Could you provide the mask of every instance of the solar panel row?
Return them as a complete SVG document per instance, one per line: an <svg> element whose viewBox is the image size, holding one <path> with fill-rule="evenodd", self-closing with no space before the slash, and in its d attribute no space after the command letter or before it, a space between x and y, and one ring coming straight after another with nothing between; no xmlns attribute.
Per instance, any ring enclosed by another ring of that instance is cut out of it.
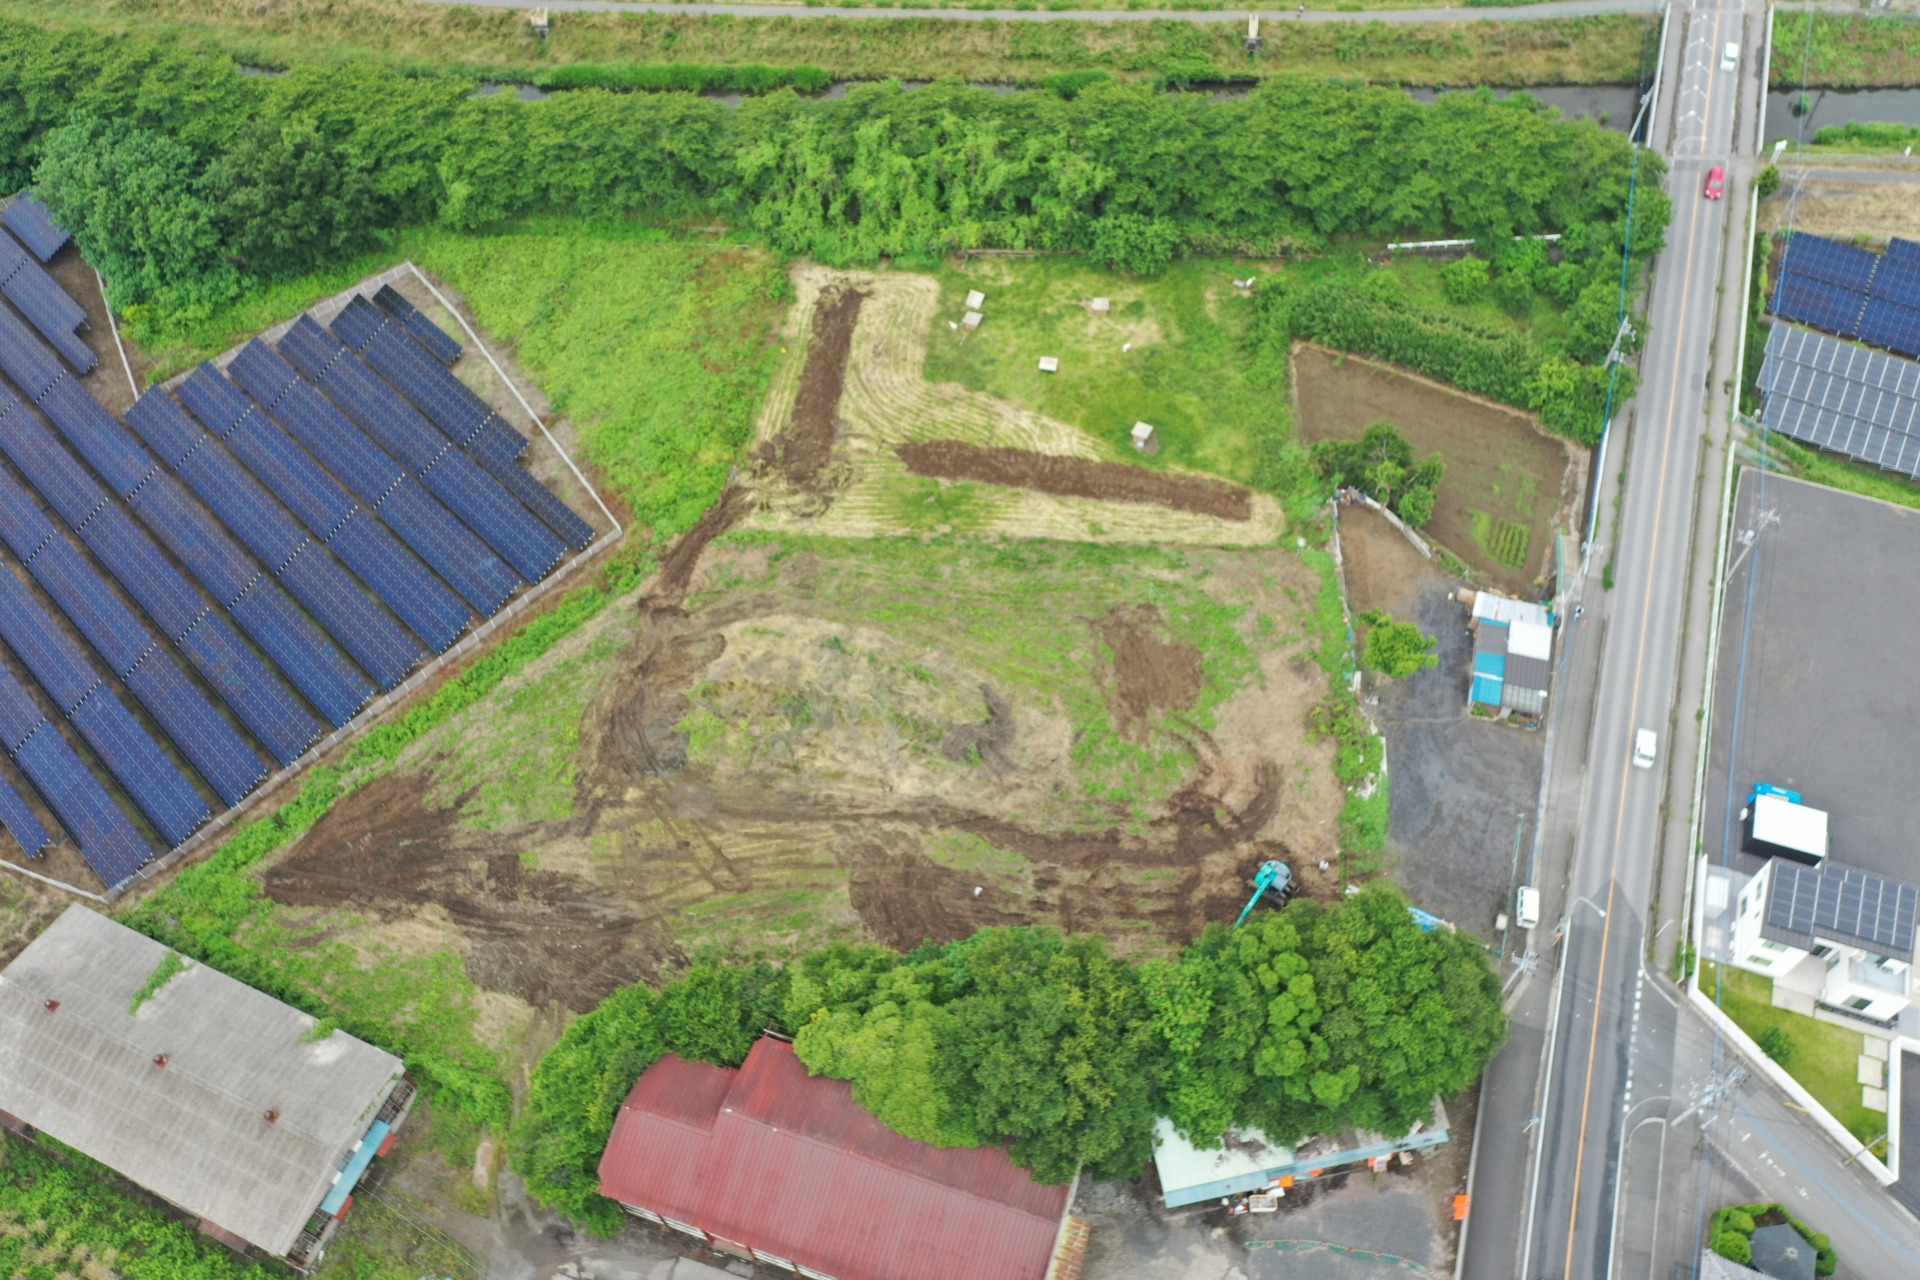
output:
<svg viewBox="0 0 1920 1280"><path fill-rule="evenodd" d="M203 434L177 470L226 527L240 539L361 666L384 688L394 688L425 655L425 650L361 590L272 497L218 444ZM138 430L178 439L194 430L191 418L161 389L151 390L129 410L128 419Z"/></svg>
<svg viewBox="0 0 1920 1280"><path fill-rule="evenodd" d="M1782 260L1782 274L1794 274L1858 292L1866 292L1881 262L1881 256L1868 250L1804 233L1795 233L1790 239Z"/></svg>
<svg viewBox="0 0 1920 1280"><path fill-rule="evenodd" d="M229 612L253 641L260 646L335 727L345 725L374 696L373 686L326 641L273 580L263 576L229 606Z"/></svg>
<svg viewBox="0 0 1920 1280"><path fill-rule="evenodd" d="M56 225L45 205L36 197L28 193L20 193L0 212L0 221L43 263L50 262L71 237Z"/></svg>
<svg viewBox="0 0 1920 1280"><path fill-rule="evenodd" d="M51 840L51 836L18 792L4 777L0 777L0 827L4 827L15 839L27 857L36 856Z"/></svg>
<svg viewBox="0 0 1920 1280"><path fill-rule="evenodd" d="M235 805L267 776L266 765L235 729L213 707L164 648L156 645L124 678L124 684L226 805Z"/></svg>
<svg viewBox="0 0 1920 1280"><path fill-rule="evenodd" d="M1867 302L1863 296L1836 286L1791 275L1783 275L1775 295L1773 310L1777 316L1826 329L1848 337L1858 333L1860 316Z"/></svg>
<svg viewBox="0 0 1920 1280"><path fill-rule="evenodd" d="M85 320L85 312L8 236L0 233L0 294L4 294L74 370L84 374L97 365L97 357L73 330Z"/></svg>
<svg viewBox="0 0 1920 1280"><path fill-rule="evenodd" d="M170 846L182 843L210 814L209 806L176 765L167 757L112 690L101 686L71 713L71 722Z"/></svg>
<svg viewBox="0 0 1920 1280"><path fill-rule="evenodd" d="M1801 934L1846 935L1873 945L1894 956L1912 953L1917 914L1920 910L1920 892L1913 887L1867 873L1832 865L1814 869L1782 861L1774 863L1775 882L1769 895L1767 923Z"/></svg>
<svg viewBox="0 0 1920 1280"><path fill-rule="evenodd" d="M1920 264L1920 243L1898 237L1892 237L1887 247L1886 255L1889 259Z"/></svg>
<svg viewBox="0 0 1920 1280"><path fill-rule="evenodd" d="M17 766L43 798L78 846L81 854L111 891L123 886L155 852L52 725L46 723L13 755Z"/></svg>
<svg viewBox="0 0 1920 1280"><path fill-rule="evenodd" d="M79 846L82 855L110 887L119 885L151 857L153 850L36 705L29 694L10 672L0 667L0 741Z"/></svg>
<svg viewBox="0 0 1920 1280"><path fill-rule="evenodd" d="M208 365L191 373L180 387L181 398L227 447L372 589L433 651L444 651L462 632L472 616L459 598L382 525L355 502L352 496L248 397Z"/></svg>
<svg viewBox="0 0 1920 1280"><path fill-rule="evenodd" d="M321 733L318 723L210 609L149 538L59 444L39 415L0 388L0 448L56 510L164 633L183 645L198 672L212 685L276 758L289 764ZM190 634L199 638L192 647L183 639Z"/></svg>
<svg viewBox="0 0 1920 1280"><path fill-rule="evenodd" d="M521 580L487 546L407 477L403 469L295 371L279 354L257 340L242 350L229 371L307 450L324 459L334 475L479 612L487 617L501 609Z"/></svg>
<svg viewBox="0 0 1920 1280"><path fill-rule="evenodd" d="M111 417L75 379L68 377L55 384L42 398L38 406L65 439L123 499L137 492L159 469L158 463L133 435Z"/></svg>
<svg viewBox="0 0 1920 1280"><path fill-rule="evenodd" d="M1895 238L1884 255L1803 233L1793 235L1783 256L1781 279L1771 304L1774 315L1906 354L1920 354L1920 245Z"/></svg>
<svg viewBox="0 0 1920 1280"><path fill-rule="evenodd" d="M62 378L66 376L66 371L50 350L7 307L0 307L0 366L30 401L37 402Z"/></svg>
<svg viewBox="0 0 1920 1280"><path fill-rule="evenodd" d="M389 283L381 287L374 300L377 305L400 323L415 340L441 363L451 366L460 357L462 346L419 311Z"/></svg>
<svg viewBox="0 0 1920 1280"><path fill-rule="evenodd" d="M0 562L0 635L62 714L71 714L102 682L103 677L81 650L61 631L52 616L9 567Z"/></svg>
<svg viewBox="0 0 1920 1280"><path fill-rule="evenodd" d="M181 485L171 476L157 476L134 495L129 505L147 526L213 597L216 604L228 607L263 576L263 570L232 537L192 504Z"/></svg>
<svg viewBox="0 0 1920 1280"><path fill-rule="evenodd" d="M518 503L393 388L364 365L348 348L307 316L301 316L280 343L281 352L373 440L417 477L526 580L539 581L565 556L565 548L552 531Z"/></svg>
<svg viewBox="0 0 1920 1280"><path fill-rule="evenodd" d="M52 289L50 304L56 311L60 322L70 331L86 321L86 311L67 294L29 254L14 235L0 231L0 282L11 282L17 275L44 282Z"/></svg>

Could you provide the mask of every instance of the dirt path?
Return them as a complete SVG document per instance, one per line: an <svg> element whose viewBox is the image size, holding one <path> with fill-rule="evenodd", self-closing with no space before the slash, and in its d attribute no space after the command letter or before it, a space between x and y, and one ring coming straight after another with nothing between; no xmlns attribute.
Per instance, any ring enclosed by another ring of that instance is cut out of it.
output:
<svg viewBox="0 0 1920 1280"><path fill-rule="evenodd" d="M1012 448L988 448L945 440L895 445L895 452L913 474L948 480L973 480L1063 496L1155 505L1236 521L1251 519L1251 493L1240 486L1196 476L1162 474L1127 464L1046 455Z"/></svg>
<svg viewBox="0 0 1920 1280"><path fill-rule="evenodd" d="M838 413L849 354L861 308L868 295L856 287L842 285L822 292L815 305L811 336L789 424L784 432L760 447L763 460L779 468L787 484L804 491L816 491L833 450L838 430Z"/></svg>

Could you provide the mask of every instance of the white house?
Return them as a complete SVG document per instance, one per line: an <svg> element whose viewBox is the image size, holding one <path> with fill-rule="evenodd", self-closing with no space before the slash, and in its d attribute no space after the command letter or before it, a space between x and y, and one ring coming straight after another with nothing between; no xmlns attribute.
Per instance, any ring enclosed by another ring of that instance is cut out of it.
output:
<svg viewBox="0 0 1920 1280"><path fill-rule="evenodd" d="M1773 978L1780 987L1809 996L1818 1008L1889 1030L1911 1002L1916 910L1920 908L1920 889L1880 876L1827 862L1814 866L1778 856L1771 859L1739 890L1728 952L1729 964Z"/></svg>

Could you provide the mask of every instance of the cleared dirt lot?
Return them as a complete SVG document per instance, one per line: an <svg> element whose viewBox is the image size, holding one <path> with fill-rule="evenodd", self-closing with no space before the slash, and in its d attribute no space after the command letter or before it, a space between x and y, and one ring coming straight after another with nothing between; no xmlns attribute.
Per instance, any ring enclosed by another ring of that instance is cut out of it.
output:
<svg viewBox="0 0 1920 1280"><path fill-rule="evenodd" d="M1759 861L1738 853L1737 811L1756 781L1800 790L1807 804L1830 812L1831 852L1836 861L1906 881L1920 881L1920 855L1914 852L1912 802L1913 726L1920 717L1920 693L1898 674L1920 620L1920 512L1749 469L1740 478L1735 500L1733 531L1760 530L1750 552L1734 546L1723 608L1701 836L1708 859L1752 871Z"/></svg>
<svg viewBox="0 0 1920 1280"><path fill-rule="evenodd" d="M1399 429L1420 459L1437 451L1447 463L1430 523L1421 531L1469 564L1486 584L1514 594L1530 594L1551 574L1554 531L1572 526L1589 465L1585 451L1541 432L1531 416L1365 358L1300 343L1293 356L1294 393L1301 433L1308 440L1357 438L1372 422L1387 421Z"/></svg>
<svg viewBox="0 0 1920 1280"><path fill-rule="evenodd" d="M1494 915L1508 906L1515 842L1530 838L1544 756L1544 734L1473 718L1466 711L1472 641L1466 632L1468 611L1452 595L1459 585L1421 556L1386 520L1363 507L1343 507L1340 534L1354 609L1383 608L1436 637L1438 664L1403 680L1379 682L1374 710L1385 734L1391 783L1388 845L1396 879L1416 902L1478 936L1491 938Z"/></svg>

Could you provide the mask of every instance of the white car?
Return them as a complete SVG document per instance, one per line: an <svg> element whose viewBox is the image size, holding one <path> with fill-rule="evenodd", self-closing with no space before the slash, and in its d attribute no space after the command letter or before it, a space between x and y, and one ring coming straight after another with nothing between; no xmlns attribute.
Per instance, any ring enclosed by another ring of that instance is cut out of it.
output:
<svg viewBox="0 0 1920 1280"><path fill-rule="evenodd" d="M1657 736L1654 731L1647 729L1637 730L1631 761L1633 767L1644 769L1651 768L1655 761L1657 752Z"/></svg>
<svg viewBox="0 0 1920 1280"><path fill-rule="evenodd" d="M1731 71L1737 68L1739 57L1739 46L1737 42L1729 42L1724 46L1720 66L1723 71Z"/></svg>

